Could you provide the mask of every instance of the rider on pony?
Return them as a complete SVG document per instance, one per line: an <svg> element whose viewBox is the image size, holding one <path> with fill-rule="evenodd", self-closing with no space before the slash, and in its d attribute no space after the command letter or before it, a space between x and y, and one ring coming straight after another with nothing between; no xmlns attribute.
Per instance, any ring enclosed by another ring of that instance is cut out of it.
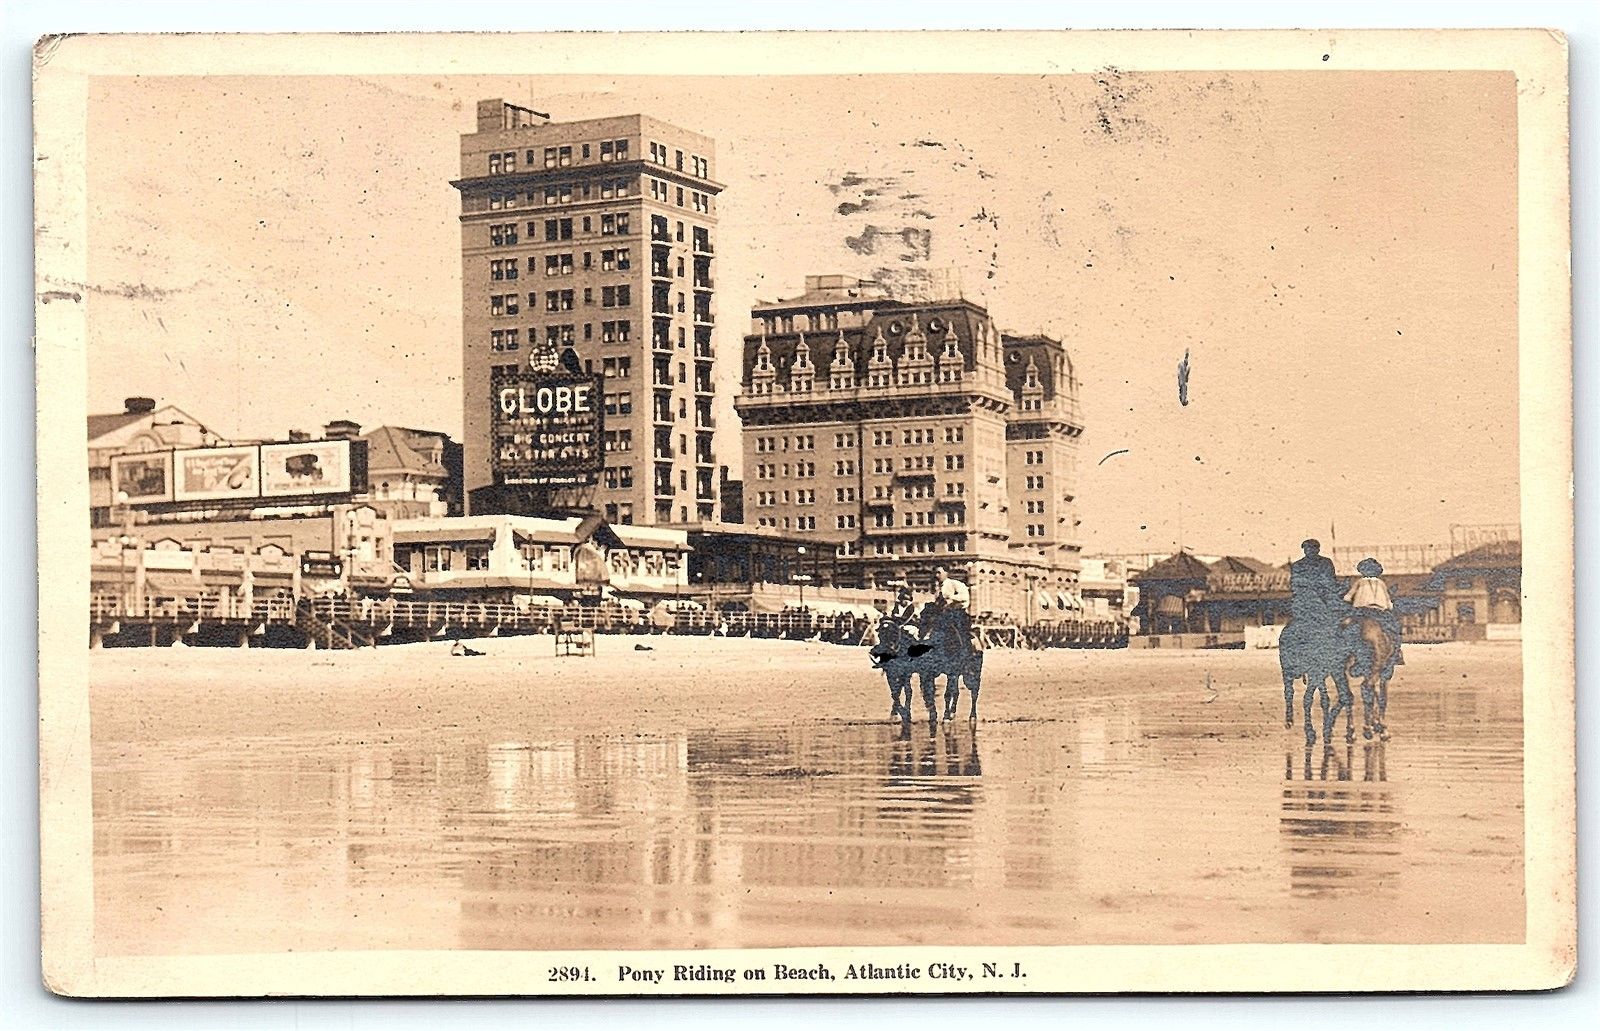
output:
<svg viewBox="0 0 1600 1031"><path fill-rule="evenodd" d="M934 599L930 604L935 611L948 617L955 625L955 629L967 638L971 638L970 591L966 584L950 575L946 567L940 566L935 569L936 586Z"/></svg>
<svg viewBox="0 0 1600 1031"><path fill-rule="evenodd" d="M1401 653L1401 624L1393 609L1393 603L1386 584L1381 577L1383 568L1375 558L1369 557L1358 563L1357 570L1360 576L1343 596L1343 600L1352 606L1354 619L1373 619L1390 639L1393 649L1389 667L1405 664ZM1371 662L1364 648L1357 658L1356 676L1365 676L1369 671Z"/></svg>

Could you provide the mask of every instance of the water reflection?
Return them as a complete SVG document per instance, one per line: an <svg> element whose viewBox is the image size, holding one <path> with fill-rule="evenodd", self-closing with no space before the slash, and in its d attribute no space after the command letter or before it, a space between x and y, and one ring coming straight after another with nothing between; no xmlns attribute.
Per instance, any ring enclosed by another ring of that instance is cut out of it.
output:
<svg viewBox="0 0 1600 1031"><path fill-rule="evenodd" d="M1516 940L1520 930L1520 726L1513 703L1395 697L1404 740L1304 749L1265 737L1243 691L1209 703L1164 691L1038 704L1045 716L928 726L807 719L789 723L699 726L683 721L646 733L539 733L531 716L480 731L419 729L374 740L314 731L266 740L220 739L97 744L94 786L97 934L109 952L260 951L342 948L459 948L770 947L823 944L1404 940L1408 929L1444 926ZM1428 725L1417 713L1487 713L1483 723Z"/></svg>
<svg viewBox="0 0 1600 1031"><path fill-rule="evenodd" d="M1356 745L1308 747L1298 757L1291 751L1285 754L1285 780L1279 825L1284 849L1289 857L1287 871L1291 892L1298 895L1321 895L1392 890L1392 880L1397 874L1403 824L1397 817L1386 783L1386 742L1366 743L1360 750L1361 780L1355 781Z"/></svg>

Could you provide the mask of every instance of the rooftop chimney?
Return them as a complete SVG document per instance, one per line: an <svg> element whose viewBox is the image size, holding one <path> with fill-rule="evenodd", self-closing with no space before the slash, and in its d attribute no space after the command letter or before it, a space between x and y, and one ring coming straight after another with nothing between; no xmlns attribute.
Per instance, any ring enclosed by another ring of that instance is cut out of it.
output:
<svg viewBox="0 0 1600 1031"><path fill-rule="evenodd" d="M331 420L324 428L324 436L328 439L356 439L360 434L360 424L347 419Z"/></svg>

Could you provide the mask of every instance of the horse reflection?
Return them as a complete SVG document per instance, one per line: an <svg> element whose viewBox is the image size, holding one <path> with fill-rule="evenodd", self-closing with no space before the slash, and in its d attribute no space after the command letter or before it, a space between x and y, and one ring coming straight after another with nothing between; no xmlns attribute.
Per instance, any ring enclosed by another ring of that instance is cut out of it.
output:
<svg viewBox="0 0 1600 1031"><path fill-rule="evenodd" d="M896 730L889 755L888 774L892 782L906 778L976 778L982 776L982 763L979 749L977 727L969 724L964 731L945 726L942 734L925 736L913 734L909 723L902 723Z"/></svg>
<svg viewBox="0 0 1600 1031"><path fill-rule="evenodd" d="M1396 839L1401 833L1400 821L1390 818L1393 811L1387 788L1375 786L1387 782L1383 742L1372 742L1362 748L1360 778L1356 777L1355 745L1285 752L1285 786L1282 793L1280 831L1286 852L1292 857L1289 867L1290 888L1297 893L1325 894L1381 889L1396 873L1388 867L1399 853Z"/></svg>

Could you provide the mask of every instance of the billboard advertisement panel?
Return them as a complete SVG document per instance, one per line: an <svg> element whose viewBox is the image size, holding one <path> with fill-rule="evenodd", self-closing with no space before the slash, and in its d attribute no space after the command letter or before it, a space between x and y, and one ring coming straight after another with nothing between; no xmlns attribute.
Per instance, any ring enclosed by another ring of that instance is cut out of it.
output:
<svg viewBox="0 0 1600 1031"><path fill-rule="evenodd" d="M598 376L535 372L527 369L509 369L492 374L491 463L497 485L582 486L596 484L604 459L602 447L602 379Z"/></svg>
<svg viewBox="0 0 1600 1031"><path fill-rule="evenodd" d="M351 440L342 439L262 445L260 449L260 492L263 497L277 497L349 493L352 489Z"/></svg>
<svg viewBox="0 0 1600 1031"><path fill-rule="evenodd" d="M125 503L133 504L168 502L173 501L172 451L156 452L113 456L110 463L111 473L111 495L115 503L124 503L118 495L126 495Z"/></svg>
<svg viewBox="0 0 1600 1031"><path fill-rule="evenodd" d="M258 449L254 446L240 446L184 450L174 452L175 480L174 500L178 501L239 499L250 499L259 496Z"/></svg>

